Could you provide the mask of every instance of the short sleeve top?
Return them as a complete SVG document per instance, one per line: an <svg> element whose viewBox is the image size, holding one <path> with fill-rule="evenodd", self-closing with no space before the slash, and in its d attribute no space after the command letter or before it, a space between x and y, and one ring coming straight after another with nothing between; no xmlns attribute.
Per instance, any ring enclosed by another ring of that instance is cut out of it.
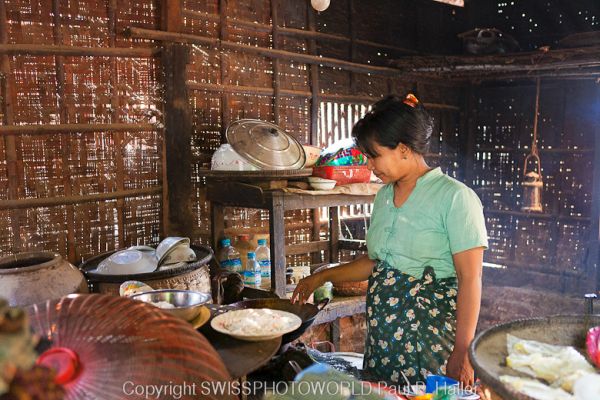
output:
<svg viewBox="0 0 600 400"><path fill-rule="evenodd" d="M367 238L368 254L371 259L384 261L405 273L420 278L425 267L432 266L438 278L455 277L456 273L452 256L457 253L474 248L482 247L487 249L488 241L482 204L475 192L464 184L446 175L438 167L428 172L419 178L413 191L402 206L394 207L394 184L385 185L378 193L375 199Z"/></svg>

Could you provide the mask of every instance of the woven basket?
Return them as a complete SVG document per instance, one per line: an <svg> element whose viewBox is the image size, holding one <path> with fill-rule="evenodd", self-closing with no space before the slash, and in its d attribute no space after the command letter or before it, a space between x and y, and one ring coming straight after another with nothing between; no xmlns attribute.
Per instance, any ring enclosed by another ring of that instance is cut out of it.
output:
<svg viewBox="0 0 600 400"><path fill-rule="evenodd" d="M355 282L344 282L334 283L333 286L334 295L341 296L362 296L366 295L368 287L368 279L363 281ZM313 271L313 274L321 271L327 268L334 267L340 264L328 264L320 267Z"/></svg>

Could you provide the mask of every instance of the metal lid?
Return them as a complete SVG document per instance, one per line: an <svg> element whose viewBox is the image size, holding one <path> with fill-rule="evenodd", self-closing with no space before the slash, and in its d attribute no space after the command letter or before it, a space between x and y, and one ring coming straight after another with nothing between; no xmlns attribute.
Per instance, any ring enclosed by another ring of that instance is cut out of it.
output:
<svg viewBox="0 0 600 400"><path fill-rule="evenodd" d="M306 161L306 156L302 145L293 137L276 125L265 121L249 119L241 119L230 124L226 132L227 141L229 142L236 152L253 164L263 169L270 170L299 169L303 167Z"/></svg>

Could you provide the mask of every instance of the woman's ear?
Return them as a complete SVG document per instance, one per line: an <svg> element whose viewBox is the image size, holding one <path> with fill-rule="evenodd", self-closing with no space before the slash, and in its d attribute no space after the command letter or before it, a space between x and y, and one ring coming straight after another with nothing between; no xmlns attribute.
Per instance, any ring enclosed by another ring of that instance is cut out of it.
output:
<svg viewBox="0 0 600 400"><path fill-rule="evenodd" d="M407 159L409 155L410 151L410 149L405 144L401 143L400 143L395 149L401 157L403 159Z"/></svg>

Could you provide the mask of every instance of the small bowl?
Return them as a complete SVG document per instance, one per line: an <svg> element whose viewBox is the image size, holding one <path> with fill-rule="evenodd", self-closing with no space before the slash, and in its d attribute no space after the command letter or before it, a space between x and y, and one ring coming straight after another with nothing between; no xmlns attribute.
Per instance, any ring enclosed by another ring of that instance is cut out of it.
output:
<svg viewBox="0 0 600 400"><path fill-rule="evenodd" d="M168 265L185 262L192 262L196 260L196 255L193 249L186 245L182 244L178 244L171 249L163 258L159 266L160 267L166 265Z"/></svg>
<svg viewBox="0 0 600 400"><path fill-rule="evenodd" d="M156 253L155 254L158 261L158 265L161 265L165 257L179 245L186 245L188 248L190 245L190 239L186 237L167 237L159 243L156 249Z"/></svg>
<svg viewBox="0 0 600 400"><path fill-rule="evenodd" d="M304 168L309 168L314 166L319 158L322 150L320 147L309 145L303 145L303 147L306 157L306 161L304 165Z"/></svg>
<svg viewBox="0 0 600 400"><path fill-rule="evenodd" d="M158 290L132 295L130 299L146 302L155 306L165 312L176 317L183 319L189 322L195 319L200 313L204 304L209 303L212 297L209 294L187 290L165 289L163 290ZM160 301L169 303L175 306L175 308L161 308L154 304L152 304Z"/></svg>
<svg viewBox="0 0 600 400"><path fill-rule="evenodd" d="M313 189L320 190L329 190L333 189L336 185L337 181L334 180L317 177L308 177L309 184L310 184Z"/></svg>

